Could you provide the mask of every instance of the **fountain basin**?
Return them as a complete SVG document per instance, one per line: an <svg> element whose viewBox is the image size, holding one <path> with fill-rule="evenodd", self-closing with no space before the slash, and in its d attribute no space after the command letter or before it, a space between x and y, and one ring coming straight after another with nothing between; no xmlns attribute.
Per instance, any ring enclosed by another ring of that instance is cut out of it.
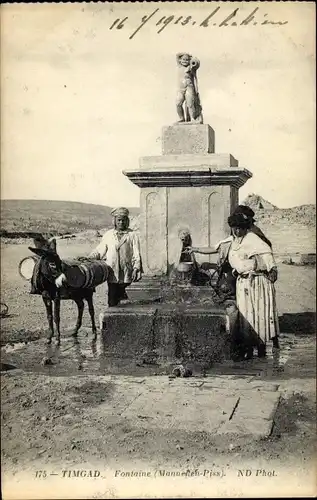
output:
<svg viewBox="0 0 317 500"><path fill-rule="evenodd" d="M231 346L237 326L237 311L233 304L226 306L205 306L194 304L139 304L133 303L110 308L103 313L101 318L102 338L105 356L130 359L132 368L137 360L143 360L148 353L152 353L152 361L162 366L178 363L192 363L205 369L210 368L214 362L230 359Z"/></svg>

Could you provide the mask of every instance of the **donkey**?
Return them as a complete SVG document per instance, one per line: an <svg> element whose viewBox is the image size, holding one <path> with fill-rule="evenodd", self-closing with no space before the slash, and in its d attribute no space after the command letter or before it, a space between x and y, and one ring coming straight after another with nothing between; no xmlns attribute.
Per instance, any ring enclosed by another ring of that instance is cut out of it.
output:
<svg viewBox="0 0 317 500"><path fill-rule="evenodd" d="M56 344L60 345L60 304L61 300L72 300L76 303L78 310L77 322L74 330L71 336L76 337L81 326L84 309L84 299L88 304L88 308L91 318L93 339L96 340L97 334L97 330L95 322L95 316L93 300L94 287L76 288L67 285L64 278L62 286L56 286L56 280L62 276L65 278L65 274L69 265L61 260L56 250L56 241L54 238L48 240L41 236L33 240L35 248L29 247L29 249L39 257L35 265L31 282L31 294L41 294L46 309L49 328L47 343L50 344L54 335L53 318L53 309L54 311L54 319L56 330Z"/></svg>

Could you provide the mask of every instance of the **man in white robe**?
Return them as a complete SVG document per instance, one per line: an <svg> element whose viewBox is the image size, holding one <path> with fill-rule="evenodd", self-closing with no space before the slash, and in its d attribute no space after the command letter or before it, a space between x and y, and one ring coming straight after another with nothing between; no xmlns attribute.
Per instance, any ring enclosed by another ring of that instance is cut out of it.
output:
<svg viewBox="0 0 317 500"><path fill-rule="evenodd" d="M113 210L111 213L114 219L114 228L106 232L98 245L95 249L89 256L89 258L101 259L105 260L109 267L108 288L108 306L111 307L118 305L120 301L127 298L126 289L132 282L139 281L142 276L142 264L140 250L140 244L138 236L136 232L129 228L129 212L127 208L121 207Z"/></svg>

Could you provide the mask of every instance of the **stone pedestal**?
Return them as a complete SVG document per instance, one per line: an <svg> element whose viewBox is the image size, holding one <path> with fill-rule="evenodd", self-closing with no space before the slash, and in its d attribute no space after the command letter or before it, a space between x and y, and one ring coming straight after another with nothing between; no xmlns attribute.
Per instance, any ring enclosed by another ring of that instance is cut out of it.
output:
<svg viewBox="0 0 317 500"><path fill-rule="evenodd" d="M163 128L162 147L162 155L187 154L185 153L194 154L215 153L215 136L214 131L208 124L204 125L187 123L180 125L175 125Z"/></svg>
<svg viewBox="0 0 317 500"><path fill-rule="evenodd" d="M193 246L211 246L229 234L227 218L238 203L238 190L252 175L249 171L238 166L238 161L230 154L214 154L214 133L209 125L184 124L164 128L162 141L163 147L163 156L141 157L138 169L124 171L125 175L135 184L141 188L140 203L141 207L140 222L140 231L141 249L145 274L149 278L157 276L168 275L179 262L181 243L178 236L180 229L187 229L191 233ZM196 254L198 262L209 261L214 262L215 257ZM135 287L143 286L142 282Z"/></svg>

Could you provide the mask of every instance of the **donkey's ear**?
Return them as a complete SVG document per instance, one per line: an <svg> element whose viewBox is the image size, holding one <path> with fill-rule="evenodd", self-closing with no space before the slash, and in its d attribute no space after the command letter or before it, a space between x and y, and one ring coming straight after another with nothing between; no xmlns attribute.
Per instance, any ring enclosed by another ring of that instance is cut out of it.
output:
<svg viewBox="0 0 317 500"><path fill-rule="evenodd" d="M42 234L40 234L33 238L33 243L35 248L44 248L47 243L46 239L44 238Z"/></svg>
<svg viewBox="0 0 317 500"><path fill-rule="evenodd" d="M56 239L54 238L50 238L48 241L48 246L49 248L52 252L56 253Z"/></svg>
<svg viewBox="0 0 317 500"><path fill-rule="evenodd" d="M28 247L29 250L37 255L41 257L43 256L47 256L48 252L47 250L40 248L38 248Z"/></svg>
<svg viewBox="0 0 317 500"><path fill-rule="evenodd" d="M41 257L46 257L50 259L56 259L56 253L49 249L45 248L38 248L28 247L28 249L37 255Z"/></svg>

